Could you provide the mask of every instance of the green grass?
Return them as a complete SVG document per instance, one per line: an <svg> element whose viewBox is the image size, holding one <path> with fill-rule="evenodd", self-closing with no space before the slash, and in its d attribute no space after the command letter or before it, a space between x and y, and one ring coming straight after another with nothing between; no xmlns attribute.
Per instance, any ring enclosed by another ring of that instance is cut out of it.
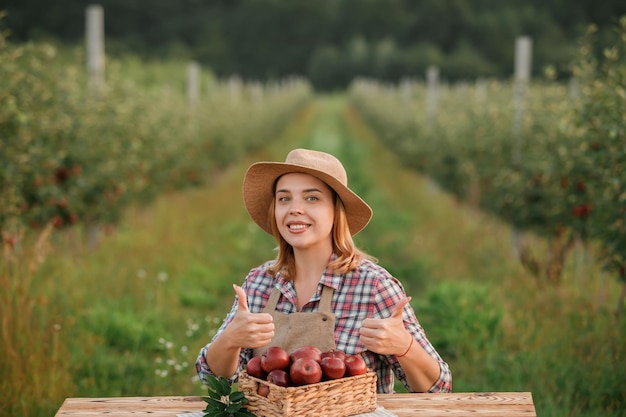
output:
<svg viewBox="0 0 626 417"><path fill-rule="evenodd" d="M273 256L274 241L249 220L241 198L241 182L247 165L256 160L282 160L290 149L300 146L332 151L344 161L350 177L350 185L374 207L374 219L355 241L401 280L428 335L454 371L454 391L532 391L539 416L618 416L626 406L622 395L626 380L625 325L613 313L619 287L610 277L601 284L598 267L591 261L583 265L568 262L562 287L542 286L521 268L512 254L510 227L454 200L424 178L400 166L398 159L385 149L340 96L320 97L311 108L299 115L280 138L216 176L208 187L160 196L151 207L128 210L120 226L94 249L85 248L79 230L51 235L45 262L30 270L26 263L36 255L25 245L21 261L10 262L3 257L2 304L3 329L9 329L11 337L1 339L3 356L19 358L11 368L4 361L9 377L0 386L0 415L53 415L66 396L203 395L207 390L197 382L193 365L198 349L209 340L233 302L232 283L240 283L249 269ZM546 243L526 236L538 251ZM6 274L7 270L20 268L20 274ZM19 276L19 282L6 278Z"/></svg>

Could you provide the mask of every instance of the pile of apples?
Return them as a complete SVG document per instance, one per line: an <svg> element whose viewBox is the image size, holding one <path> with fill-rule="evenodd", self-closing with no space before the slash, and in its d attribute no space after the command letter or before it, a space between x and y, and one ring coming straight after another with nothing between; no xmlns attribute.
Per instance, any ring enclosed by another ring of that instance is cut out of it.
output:
<svg viewBox="0 0 626 417"><path fill-rule="evenodd" d="M364 374L368 371L365 361L360 355L348 355L344 352L336 349L323 352L318 348L313 346L303 346L288 354L281 346L271 346L261 356L253 357L246 366L246 371L249 375L283 387L298 386L317 383L324 380L331 380ZM259 395L266 396L269 392L269 385L259 384Z"/></svg>

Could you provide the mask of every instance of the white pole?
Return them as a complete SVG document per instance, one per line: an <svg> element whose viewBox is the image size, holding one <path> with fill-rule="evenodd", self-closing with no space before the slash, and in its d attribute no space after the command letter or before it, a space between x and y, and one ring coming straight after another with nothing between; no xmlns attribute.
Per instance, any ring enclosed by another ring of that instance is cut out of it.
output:
<svg viewBox="0 0 626 417"><path fill-rule="evenodd" d="M437 99L438 95L439 79L439 69L435 66L428 66L426 75L427 81L427 115L429 123L433 122L436 115Z"/></svg>
<svg viewBox="0 0 626 417"><path fill-rule="evenodd" d="M196 61L192 61L188 63L187 74L187 94L190 105L194 106L197 102L199 97L200 83L200 66Z"/></svg>
<svg viewBox="0 0 626 417"><path fill-rule="evenodd" d="M569 81L569 94L570 98L575 99L575 100L579 98L580 98L580 88L577 80L575 77L571 77Z"/></svg>
<svg viewBox="0 0 626 417"><path fill-rule="evenodd" d="M521 164L522 155L520 134L523 116L524 105L524 101L528 84L531 76L532 60L532 41L530 37L526 36L521 36L516 39L515 52L514 96L513 98L514 108L513 133L512 160L515 165Z"/></svg>
<svg viewBox="0 0 626 417"><path fill-rule="evenodd" d="M516 39L515 52L514 94L513 99L514 115L512 133L513 138L512 149L512 162L514 166L520 167L522 162L521 125L523 117L524 103L527 87L531 76L532 42L531 38L527 36L521 36ZM512 226L512 240L514 256L519 258L520 254L521 238L518 230Z"/></svg>
<svg viewBox="0 0 626 417"><path fill-rule="evenodd" d="M87 66L89 81L89 86L92 91L97 92L104 83L105 60L104 35L104 12L102 6L98 5L89 5L86 10L86 37L87 59Z"/></svg>

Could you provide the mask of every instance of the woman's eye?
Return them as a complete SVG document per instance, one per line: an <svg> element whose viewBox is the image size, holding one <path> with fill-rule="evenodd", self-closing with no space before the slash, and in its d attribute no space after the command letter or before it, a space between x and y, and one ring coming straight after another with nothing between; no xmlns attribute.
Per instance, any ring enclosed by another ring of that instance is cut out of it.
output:
<svg viewBox="0 0 626 417"><path fill-rule="evenodd" d="M306 200L311 201L317 201L319 197L311 195L313 196L308 196L307 195Z"/></svg>
<svg viewBox="0 0 626 417"><path fill-rule="evenodd" d="M279 202L284 202L289 201L289 198L285 196L281 197L278 197L277 200Z"/></svg>

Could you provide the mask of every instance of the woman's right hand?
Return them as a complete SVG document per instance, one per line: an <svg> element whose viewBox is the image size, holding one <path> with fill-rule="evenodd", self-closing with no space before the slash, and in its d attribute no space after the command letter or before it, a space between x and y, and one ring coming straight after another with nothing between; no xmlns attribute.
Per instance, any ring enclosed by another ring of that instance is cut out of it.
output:
<svg viewBox="0 0 626 417"><path fill-rule="evenodd" d="M224 332L222 336L226 336L233 347L244 348L258 348L269 344L274 335L274 327L272 315L265 313L251 313L248 308L247 297L244 290L239 285L232 285L237 296L238 302L237 310L235 316Z"/></svg>

